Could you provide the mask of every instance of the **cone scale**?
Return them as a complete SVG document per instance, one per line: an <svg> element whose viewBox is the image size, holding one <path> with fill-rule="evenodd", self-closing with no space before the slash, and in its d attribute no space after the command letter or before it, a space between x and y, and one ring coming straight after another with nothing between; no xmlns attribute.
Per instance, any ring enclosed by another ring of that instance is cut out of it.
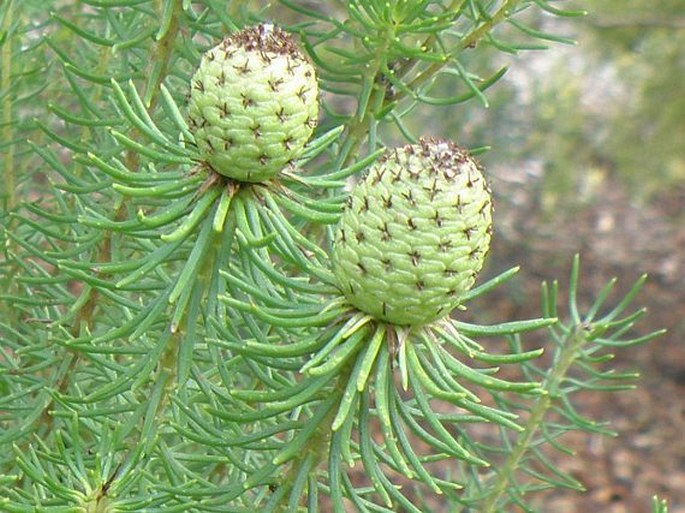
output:
<svg viewBox="0 0 685 513"><path fill-rule="evenodd" d="M492 203L490 191L480 168L470 155L450 141L423 138L419 143L388 151L368 172L354 188L336 231L332 257L333 269L342 291L352 305L382 321L398 325L425 325L443 317L460 304L460 299L473 285L488 252L492 229Z"/></svg>

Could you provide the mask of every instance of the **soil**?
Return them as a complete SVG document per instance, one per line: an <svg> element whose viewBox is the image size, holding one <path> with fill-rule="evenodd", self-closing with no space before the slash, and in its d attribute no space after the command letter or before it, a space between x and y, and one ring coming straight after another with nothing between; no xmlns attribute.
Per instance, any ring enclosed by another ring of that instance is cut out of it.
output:
<svg viewBox="0 0 685 513"><path fill-rule="evenodd" d="M542 280L558 279L562 287L566 283L573 254L581 254L580 304L587 304L609 279L618 278L616 297L625 292L642 273L649 273L649 279L634 303L635 307L645 306L649 310L632 331L638 335L665 328L669 331L654 341L617 352L612 366L624 371L637 370L642 375L635 390L610 393L585 393L575 406L589 418L608 422L619 435L615 438L575 434L564 441L577 452L577 457L556 454L556 464L584 484L588 492L556 491L541 494L533 501L541 511L560 513L600 512L607 513L649 513L654 494L669 501L669 513L685 513L685 343L685 188L671 190L650 202L637 205L611 176L605 176L592 192L587 202L570 209L550 209L565 214L546 214L540 204L541 192L534 180L521 175L507 177L499 174L494 190L514 190L518 193L500 198L496 205L495 227L499 227L489 265L489 274L520 263L521 269L515 292L500 292L490 300L488 309L496 319L539 316L539 285Z"/></svg>

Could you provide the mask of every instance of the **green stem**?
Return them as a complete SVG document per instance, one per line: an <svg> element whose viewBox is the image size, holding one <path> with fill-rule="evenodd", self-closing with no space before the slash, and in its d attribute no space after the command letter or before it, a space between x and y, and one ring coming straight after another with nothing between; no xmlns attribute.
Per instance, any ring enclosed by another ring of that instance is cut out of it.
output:
<svg viewBox="0 0 685 513"><path fill-rule="evenodd" d="M182 9L182 0L177 0L174 9L174 16L170 28L159 42L153 54L156 59L161 59L162 65L165 72L171 55L172 43L178 33L178 16ZM73 333L85 321L89 326L92 322L92 317L99 294L96 289L91 289L91 296L79 313L72 329ZM99 248L99 261L104 263L111 262L111 254L112 232L108 231L104 235ZM165 75L161 73L157 83L151 85L152 89L145 92L152 99L149 109L151 113L159 96L159 86ZM130 150L126 156L125 161L129 169L136 169L138 165L138 156ZM125 219L127 204L123 200L115 211L114 220L121 220Z"/></svg>
<svg viewBox="0 0 685 513"><path fill-rule="evenodd" d="M348 149L342 163L342 167L349 164L357 157L359 147L368 132L368 125L370 117L374 115L374 111L380 106L384 105L384 99L387 91L386 86L380 86L377 80L381 71L381 65L383 53L383 48L379 48L376 57L373 62L373 66L364 74L371 77L374 88L363 112L358 112L348 123L347 137L342 147ZM369 148L369 152L373 152L376 148Z"/></svg>
<svg viewBox="0 0 685 513"><path fill-rule="evenodd" d="M542 387L546 393L538 398L531 410L523 432L521 432L512 450L499 470L492 486L488 486L489 492L482 507L478 510L482 513L494 513L499 500L506 491L522 459L530 447L534 437L543 421L546 414L558 396L558 390L569 369L580 353L580 349L587 341L586 334L581 327L577 327L562 342L553 367L543 382Z"/></svg>
<svg viewBox="0 0 685 513"><path fill-rule="evenodd" d="M9 33L13 18L12 14L13 4L13 0L9 0L6 5L4 15L0 29L0 34L6 34L6 38L2 48L0 59L0 93L4 94L2 105L2 124L3 128L2 137L2 141L11 141L13 136L12 131L12 101L14 95L9 94L10 88L10 79L12 71L12 39ZM3 176L4 188L3 196L4 196L6 210L12 210L16 204L15 189L16 179L14 169L14 147L11 143L7 148L4 157L4 172Z"/></svg>
<svg viewBox="0 0 685 513"><path fill-rule="evenodd" d="M145 398L144 401L152 401L151 397L155 397L154 390L160 390L155 408L142 421L142 426L153 424L155 429L158 433L168 421L167 411L171 396L182 384L187 378L189 362L182 362L183 345L191 342L185 338L189 329L188 323L196 321L187 317L190 306L186 305L183 309L183 313L179 321L179 327L171 334L170 339L160 357L157 367L156 375L150 381L151 396ZM199 272L196 279L187 286L191 287L200 287L203 296L212 289L211 280L218 275L217 267L221 260L219 241L223 234L214 234L213 239L210 243L210 250L203 258L203 264L199 266ZM137 445L146 444L145 453L151 452L151 446L155 444L156 437L149 437L142 428L138 434ZM106 493L98 496L98 504L106 498ZM211 219L206 219L205 223L211 223Z"/></svg>
<svg viewBox="0 0 685 513"><path fill-rule="evenodd" d="M76 314L75 318L70 328L71 335L75 337L80 336L83 327L88 332L92 331L94 320L95 311L100 299L100 294L96 288L90 288L87 293L88 297L83 306ZM165 72L173 47L171 43L177 36L179 27L178 16L182 9L182 0L177 0L174 9L174 16L169 29L159 42L156 49L153 53L157 58L163 59L163 68ZM107 263L112 261L112 231L105 231L98 248L98 262ZM54 403L51 399L46 405L40 418L47 432L51 430L53 416L49 413ZM71 372L67 372L54 386L61 393L65 393L68 386L71 381ZM154 89L150 94L151 102L149 110L152 111L159 94L159 86L165 75L160 75L159 82L154 85ZM135 170L138 166L138 156L129 150L125 158L126 165ZM121 201L114 215L114 219L119 221L125 219L127 206L125 201ZM77 351L70 365L70 370L75 369L81 357ZM98 277L105 278L105 273L98 273ZM3 66L4 64L4 47L3 49ZM100 95L100 89L95 95ZM6 75L3 71L3 80Z"/></svg>
<svg viewBox="0 0 685 513"><path fill-rule="evenodd" d="M406 75L419 61L418 59L410 59L399 66L396 70L395 76L399 79ZM453 0L451 4L446 7L445 11L452 12L456 15L458 14L466 0ZM424 41L421 46L425 48L431 48L435 43L437 39L436 34L430 34ZM399 92L393 95L393 99L397 99L399 96Z"/></svg>
<svg viewBox="0 0 685 513"><path fill-rule="evenodd" d="M429 80L443 67L447 64L463 50L472 47L498 24L508 19L509 15L517 6L522 0L507 0L487 21L463 37L456 48L446 54L442 62L437 62L430 65L410 82L406 85L409 89L414 91L421 85ZM406 94L399 90L393 100L397 101Z"/></svg>
<svg viewBox="0 0 685 513"><path fill-rule="evenodd" d="M330 447L330 441L332 434L332 425L337 413L337 407L333 406L322 420L319 426L314 432L307 444L307 449L301 455L294 459L284 477L280 486L290 490L293 486L295 481L301 470L301 465L305 463L309 457L313 457L312 472L315 472L322 462L327 461ZM335 386L331 393L336 395L338 399L338 405L342 398L354 367L354 360L344 367L341 371ZM288 493L286 492L279 503L274 510L281 513L288 511Z"/></svg>
<svg viewBox="0 0 685 513"><path fill-rule="evenodd" d="M183 12L183 0L175 0L172 9L170 22L156 44L152 54L150 75L150 80L147 85L147 89L144 96L147 101L148 110L151 112L154 108L159 98L160 86L167 75L169 62L173 52L176 39L179 33L180 25L179 20ZM163 2L160 1L158 6L160 11L164 9ZM160 12L160 16L164 16L164 12Z"/></svg>
<svg viewBox="0 0 685 513"><path fill-rule="evenodd" d="M408 88L413 91L429 80L463 50L474 45L497 25L506 20L512 11L520 4L522 0L507 0L488 20L463 37L456 48L446 55L443 61L434 63L430 65L407 84ZM365 112L359 113L348 122L348 132L344 147L349 147L344 163L347 164L357 155L359 147L368 130L369 117L374 113L374 107L381 111L391 102L402 100L406 95L405 90L399 90L392 95L387 96L386 88L377 87L373 92ZM382 48L374 61L376 65L368 72L373 73L374 83L380 71ZM398 77L407 74L417 61L413 60L401 66L398 72ZM453 0L448 8L457 11L463 6L464 0ZM428 46L432 43L434 35L430 35L424 44Z"/></svg>

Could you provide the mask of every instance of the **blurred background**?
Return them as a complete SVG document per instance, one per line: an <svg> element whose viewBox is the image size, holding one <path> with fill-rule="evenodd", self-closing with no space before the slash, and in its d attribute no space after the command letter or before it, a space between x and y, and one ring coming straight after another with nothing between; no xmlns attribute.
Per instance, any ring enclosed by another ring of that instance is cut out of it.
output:
<svg viewBox="0 0 685 513"><path fill-rule="evenodd" d="M619 353L613 365L622 370L638 370L642 376L638 390L610 394L592 393L583 396L578 409L593 419L609 421L619 435L616 439L583 436L567 441L578 453L578 458L559 457L559 465L586 485L588 494L554 493L540 497L541 510L565 513L595 511L647 513L654 493L670 500L670 513L685 513L685 2L681 0L600 0L574 3L590 12L585 18L566 19L541 17L542 27L575 38L577 45L550 44L550 51L525 51L515 55L479 53L485 68L510 67L504 78L487 92L490 108L463 107L465 119L451 114L434 133L459 133L465 146L491 146L480 158L487 170L496 196L494 249L487 273L494 273L519 263L522 267L521 276L505 290L472 308L498 319L539 315L539 281L558 279L563 287L574 253L581 253L582 294L588 302L609 279L618 277L617 292L626 291L641 274L648 273L650 278L635 304L649 309L635 329L640 334L667 327L669 333L650 344Z"/></svg>

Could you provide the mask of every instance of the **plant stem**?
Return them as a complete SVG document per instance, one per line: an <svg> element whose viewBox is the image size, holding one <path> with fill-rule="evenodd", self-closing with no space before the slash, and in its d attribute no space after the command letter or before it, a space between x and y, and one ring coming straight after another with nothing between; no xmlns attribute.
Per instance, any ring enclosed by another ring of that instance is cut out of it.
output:
<svg viewBox="0 0 685 513"><path fill-rule="evenodd" d="M406 85L409 90L416 91L421 85L429 80L442 68L447 64L462 51L467 48L473 47L481 38L492 31L493 27L506 20L510 14L522 0L507 0L486 22L476 28L461 39L457 47L447 54L441 62L436 62L430 65L410 82ZM399 90L396 96L392 99L396 100L400 99L406 94Z"/></svg>
<svg viewBox="0 0 685 513"><path fill-rule="evenodd" d="M12 100L15 96L10 94L10 79L12 71L12 38L9 33L13 18L12 16L13 0L9 0L6 5L4 15L0 29L0 34L6 34L0 59L0 93L4 95L2 103L2 123L3 129L2 140L8 142L12 140ZM14 192L16 181L14 169L14 145L9 143L4 156L4 172L3 176L4 186L4 206L6 210L12 210L16 204Z"/></svg>
<svg viewBox="0 0 685 513"><path fill-rule="evenodd" d="M522 458L530 447L533 438L543 421L546 414L558 395L558 390L570 367L574 362L579 354L582 347L587 341L586 332L581 326L576 326L574 330L570 332L562 342L553 366L542 383L542 388L546 393L538 397L531 410L523 432L521 432L512 450L498 472L494 483L487 487L490 491L486 497L483 506L479 509L479 513L494 513L499 499L505 492Z"/></svg>
<svg viewBox="0 0 685 513"><path fill-rule="evenodd" d="M150 113L154 108L159 98L159 94L160 86L167 74L169 62L173 52L176 39L178 35L180 26L179 19L183 12L183 0L175 0L172 9L170 21L165 31L156 44L152 54L150 76L151 81L147 85L147 90L144 97L149 100L147 103ZM159 2L159 9L163 9L163 2ZM161 11L160 16L165 15Z"/></svg>
<svg viewBox="0 0 685 513"><path fill-rule="evenodd" d="M408 73L418 61L418 59L410 59L403 63L396 69L395 75L399 80ZM465 0L453 0L451 4L446 7L445 11L453 11L456 16L464 5ZM427 48L433 47L437 39L436 34L430 34L424 41L421 46ZM402 93L398 91L392 95L392 99L397 99ZM458 17L453 20L459 19Z"/></svg>
<svg viewBox="0 0 685 513"><path fill-rule="evenodd" d="M379 95L385 96L386 87L375 86L372 92L364 112L358 112L348 123L347 136L342 148L348 149L344 157L341 167L349 164L358 154L358 149L361 144L362 140L366 135L368 131L368 124L370 116L373 116L373 107L376 106L379 100ZM375 84L380 71L379 59L376 59L374 68L368 72L371 77ZM375 148L369 148L370 152L375 150Z"/></svg>
<svg viewBox="0 0 685 513"><path fill-rule="evenodd" d="M163 38L159 41L153 54L157 59L161 59L161 65L165 73L173 46L171 43L177 37L179 25L177 18L180 10L182 10L182 0L176 0L176 4L174 7L174 18L169 29ZM99 294L96 289L91 289L91 296L77 316L77 322L73 323L77 329L82 321L91 322L92 314L98 299ZM99 248L99 261L106 263L111 262L111 247L112 231L107 231L104 235ZM165 75L161 73L158 82L151 86L154 89L149 89L146 93L151 99L149 110L151 113L159 96L159 86ZM126 156L125 161L130 170L137 168L137 155L134 156L133 152L129 151ZM114 219L119 221L125 219L126 207L126 203L122 201L115 212Z"/></svg>
<svg viewBox="0 0 685 513"><path fill-rule="evenodd" d="M318 427L312 435L307 444L307 449L299 457L295 458L285 475L281 486L291 489L301 469L300 467L308 458L308 456L313 455L314 461L312 465L312 472L315 472L320 464L328 459L330 445L330 441L332 434L332 425L337 413L337 409L334 405L323 419ZM354 361L352 361L341 370L334 389L330 393L336 395L338 399L342 399L344 393L351 374L354 367ZM288 510L287 497L287 493L285 493L279 504L274 510L280 512L284 513Z"/></svg>
<svg viewBox="0 0 685 513"><path fill-rule="evenodd" d="M522 0L507 0L488 20L463 37L456 48L447 54L442 61L433 63L415 77L412 81L407 84L407 90L415 91L424 83L429 80L463 50L476 44L482 37L490 32L494 26L506 20L512 11L520 4ZM349 148L344 160L345 164L349 163L356 154L362 141L368 130L369 117L374 114L372 108L380 102L379 110L383 110L389 102L396 102L406 97L406 90L399 90L388 97L386 87L377 86L372 93L366 111L358 114L348 122L348 135L344 146ZM366 73L372 75L375 83L380 71L381 54L374 59L375 66ZM402 65L398 73L398 77L406 74L416 62L412 60ZM463 0L454 0L448 9L460 10L463 4ZM428 47L434 36L429 36L424 44ZM378 97L382 94L382 99Z"/></svg>
<svg viewBox="0 0 685 513"><path fill-rule="evenodd" d="M70 328L70 334L74 337L79 337L84 326L88 332L92 331L95 310L99 303L100 297L99 290L90 287L86 293L88 298L77 312ZM160 42L154 53L158 58L164 59L163 68L166 73L168 61L171 55L172 45L169 41L177 36L179 27L178 20L173 19L170 28ZM97 249L98 253L97 261L103 263L109 263L112 259L112 231L104 230L103 236ZM49 413L54 401L50 399L46 404L40 417L41 421L46 427L46 432L50 431L52 424L52 415ZM72 378L71 372L67 372L54 386L60 393L65 393ZM126 165L131 169L136 169L138 160L137 155L128 150L125 159ZM114 215L114 220L120 221L124 219L126 214L126 201L121 201ZM159 84L165 75L160 75L159 83L155 84L155 90L150 93L152 100L149 110L152 111L159 94ZM80 353L75 352L69 370L76 368L81 357ZM178 16L182 6L182 0L176 0L173 16ZM98 277L103 278L105 273L97 273ZM101 92L98 88L97 95ZM4 51L3 53L3 65L4 63ZM3 71L3 80L5 75Z"/></svg>

